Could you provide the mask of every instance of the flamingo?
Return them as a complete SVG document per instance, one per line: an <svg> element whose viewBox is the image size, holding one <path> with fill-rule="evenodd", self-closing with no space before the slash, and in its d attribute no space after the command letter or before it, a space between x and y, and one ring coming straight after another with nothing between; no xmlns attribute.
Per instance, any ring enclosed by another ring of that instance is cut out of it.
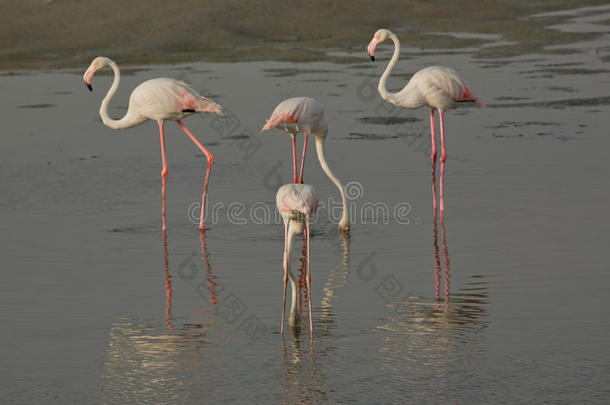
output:
<svg viewBox="0 0 610 405"><path fill-rule="evenodd" d="M297 285L290 269L290 254L294 237L305 230L307 259L306 268L306 281L308 301L310 336L313 332L311 301L310 250L310 221L318 206L318 199L314 189L311 185L303 184L287 184L280 187L276 195L276 206L284 222L284 248L283 265L284 269L281 331L283 335L287 282L289 278L291 284L292 294L289 318L289 326L292 331L298 331L297 312Z"/></svg>
<svg viewBox="0 0 610 405"><path fill-rule="evenodd" d="M309 134L315 135L318 160L324 172L339 190L342 199L343 209L342 215L338 225L339 232L349 235L350 229L350 223L346 196L342 184L329 168L324 155L324 142L328 132L328 128L324 114L324 106L315 99L308 97L299 97L285 100L276 107L262 130L263 131L273 128L280 129L290 134L292 138L293 158L293 180L295 184L303 184L303 174L307 143ZM297 133L303 133L305 138L299 176L297 176L296 137Z"/></svg>
<svg viewBox="0 0 610 405"><path fill-rule="evenodd" d="M113 129L124 129L140 124L148 120L156 120L159 126L163 168L161 173L162 179L162 206L163 230L167 230L165 208L166 180L168 171L165 148L164 127L164 121L169 120L175 121L197 146L207 156L207 169L204 184L199 229L204 231L204 215L209 177L214 157L182 123L181 119L198 112L207 112L222 115L222 107L210 100L198 94L192 87L185 83L171 78L157 78L145 81L136 87L131 94L127 112L120 120L111 119L108 114L108 105L118 88L120 80L120 72L116 63L109 58L100 56L94 59L83 76L84 81L89 90L92 91L91 83L95 73L108 65L114 71L114 80L100 107L100 115L104 124Z"/></svg>
<svg viewBox="0 0 610 405"><path fill-rule="evenodd" d="M443 186L444 182L444 169L446 158L446 152L444 122L444 111L454 108L461 102L473 102L485 107L481 98L471 91L463 78L453 68L438 66L433 66L424 68L415 73L405 87L397 93L389 93L386 88L386 82L399 57L400 49L400 41L394 33L386 29L379 29L374 35L368 46L367 50L371 60L375 60L374 54L377 45L389 38L394 42L394 53L379 82L378 91L383 99L401 108L416 109L425 106L430 107L431 142L432 146L431 159L434 167L436 163L436 150L434 120L434 109L438 110L439 114L442 150L442 154L440 158L441 164L440 193L440 211L444 212ZM434 208L436 213L436 197L434 197Z"/></svg>

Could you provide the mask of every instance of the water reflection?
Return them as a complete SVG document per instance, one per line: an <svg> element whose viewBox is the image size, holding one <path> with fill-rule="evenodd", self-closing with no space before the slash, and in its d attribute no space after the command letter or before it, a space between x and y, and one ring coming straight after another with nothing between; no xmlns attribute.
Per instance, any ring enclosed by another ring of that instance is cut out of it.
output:
<svg viewBox="0 0 610 405"><path fill-rule="evenodd" d="M111 326L109 346L102 365L100 384L105 403L183 403L188 400L193 391L192 386L195 376L201 373L202 363L207 367L214 367L214 356L203 356L201 350L206 342L207 332L207 325L197 324L185 324L178 328L173 335L165 334L152 320L119 318Z"/></svg>
<svg viewBox="0 0 610 405"><path fill-rule="evenodd" d="M218 296L222 291L223 287L219 282L216 275L212 271L211 264L209 258L209 253L206 242L206 230L200 230L201 253L201 257L205 268L205 277L206 281L205 285L205 289L209 295L209 303L211 304L212 308L216 308L218 305Z"/></svg>
<svg viewBox="0 0 610 405"><path fill-rule="evenodd" d="M166 323L168 327L170 336L175 330L173 323L172 306L172 284L171 279L172 277L169 271L169 263L167 243L167 230L163 228L163 244L164 266L165 277L166 297Z"/></svg>
<svg viewBox="0 0 610 405"><path fill-rule="evenodd" d="M377 329L381 334L382 340L379 350L383 368L396 376L405 376L406 383L416 386L424 381L438 389L445 386L442 379L455 374L456 370L476 370L479 362L483 361L484 350L478 342L481 338L481 332L488 326L487 313L488 300L487 283L484 276L473 276L457 293L451 294L452 299L441 306L437 300L420 297L408 297L391 305L391 314ZM410 379L406 378L405 369L409 370Z"/></svg>
<svg viewBox="0 0 610 405"><path fill-rule="evenodd" d="M464 369L464 363L476 362L477 355L482 352L473 343L487 326L488 291L486 278L481 275L472 276L463 288L456 293L451 292L451 278L450 263L444 212L440 212L440 244L439 240L439 219L436 204L434 206L433 243L434 281L435 299L427 299L423 297L406 297L390 305L391 315L376 329L383 332L383 340L380 349L384 366L398 375L404 374L405 362L419 381L437 378L455 372L454 363L460 363L459 368ZM434 165L432 169L433 196L436 203L435 170Z"/></svg>
<svg viewBox="0 0 610 405"><path fill-rule="evenodd" d="M337 254L341 254L341 262L331 269L327 280L324 285L323 291L324 295L321 301L321 308L319 324L319 329L322 336L326 336L330 334L331 330L335 328L335 317L333 311L333 303L337 296L337 291L345 286L348 280L350 268L350 238L340 234L340 246L337 246Z"/></svg>
<svg viewBox="0 0 610 405"><path fill-rule="evenodd" d="M210 311L206 308L189 317L189 321L176 325L176 319L172 313L172 285L166 231L163 231L163 262L165 275L166 315L165 323L167 328L158 324L154 319L119 318L114 321L109 332L109 341L100 376L101 393L105 403L191 403L200 402L196 393L201 381L205 380L205 374L219 366L217 357L210 349L213 341L209 334L216 323L216 311ZM206 291L209 295L209 303L213 309L217 304L218 286L209 262L209 254L205 240L205 234L201 233L201 255L205 268ZM215 319L208 319L200 314L212 314Z"/></svg>
<svg viewBox="0 0 610 405"><path fill-rule="evenodd" d="M446 230L444 220L444 213L441 213L440 219L441 233L441 239L443 258L445 268L443 273L441 264L439 243L438 238L439 234L438 229L438 220L436 210L435 210L433 223L434 245L435 284L435 296L438 303L444 300L446 306L450 300L450 280L451 276L450 269L450 262L446 239ZM441 285L444 277L444 292L441 292Z"/></svg>
<svg viewBox="0 0 610 405"><path fill-rule="evenodd" d="M209 259L209 254L207 246L205 239L205 231L201 231L201 235L200 239L202 247L202 258L205 265L206 271L206 279L208 280L209 286L208 291L210 295L210 301L214 306L218 305L218 300L217 296L219 292L219 287L217 283L217 277L213 274L211 266Z"/></svg>
<svg viewBox="0 0 610 405"><path fill-rule="evenodd" d="M205 270L205 278L206 282L203 284L205 292L209 295L209 302L212 306L203 308L199 313L204 312L217 313L209 309L214 308L218 305L218 294L222 289L217 280L216 275L212 272L206 240L205 230L200 231L201 257ZM172 314L172 276L169 269L169 258L167 238L167 230L163 229L163 257L165 277L166 299L166 322L169 331L168 334L171 335L175 329L173 323L174 318Z"/></svg>
<svg viewBox="0 0 610 405"><path fill-rule="evenodd" d="M329 271L329 275L323 289L324 294L321 303L320 317L317 322L314 318L314 323L319 324L322 337L327 335L334 324L334 316L332 312L333 302L336 297L336 290L343 288L348 280L350 260L350 239L344 235L340 234L337 241L336 250L337 255L341 255L341 262ZM299 259L298 278L297 282L298 290L298 305L299 319L302 319L302 303L307 301L307 290L305 281L306 271L306 263L307 259L306 242L304 241L303 248Z"/></svg>
<svg viewBox="0 0 610 405"><path fill-rule="evenodd" d="M315 360L315 352L312 339L304 342L298 337L296 337L288 340L288 345L282 337L282 355L284 376L284 380L281 384L282 391L281 398L283 403L293 404L304 403L319 403L327 400L327 395L324 386L326 381L326 377L323 372L318 369ZM301 347L304 343L305 347Z"/></svg>
<svg viewBox="0 0 610 405"><path fill-rule="evenodd" d="M436 165L433 161L432 168L432 184L433 198L434 202L433 207L434 212L433 217L434 252L435 278L435 294L437 302L440 302L443 298L441 292L441 281L443 277L440 256L440 251L438 237L438 212L437 205L436 182ZM444 295L444 299L446 306L449 302L450 298L450 264L448 250L446 241L445 214L443 208L443 204L441 203L440 219L441 231L441 239L443 256L445 267L444 279L445 283ZM441 184L442 186L443 179L444 163L441 162ZM441 191L441 202L442 200L442 189Z"/></svg>
<svg viewBox="0 0 610 405"><path fill-rule="evenodd" d="M339 263L329 271L328 279L324 284L319 321L314 322L315 340L309 339L302 339L298 334L286 339L282 338L282 355L284 380L281 384L281 392L282 403L299 404L319 403L328 401L326 385L327 377L323 368L316 361L323 357L325 358L337 348L329 344L329 340L325 338L331 335L336 326L333 304L337 296L337 291L344 287L348 281L350 265L350 237L340 236L340 240L336 241L337 254L341 259ZM304 275L305 252L303 252L299 274ZM299 282L299 298L306 290L305 283ZM299 305L299 311L303 310Z"/></svg>

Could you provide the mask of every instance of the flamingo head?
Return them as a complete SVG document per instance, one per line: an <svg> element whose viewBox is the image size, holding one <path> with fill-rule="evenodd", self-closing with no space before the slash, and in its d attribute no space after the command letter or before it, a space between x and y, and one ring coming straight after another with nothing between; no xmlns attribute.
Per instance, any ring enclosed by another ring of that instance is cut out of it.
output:
<svg viewBox="0 0 610 405"><path fill-rule="evenodd" d="M92 87L91 83L94 75L96 71L110 64L111 60L105 57L100 57L95 58L91 63L84 74L83 79L88 89L92 92Z"/></svg>
<svg viewBox="0 0 610 405"><path fill-rule="evenodd" d="M375 32L373 39L370 42L367 48L368 53L372 61L376 60L375 59L374 55L376 47L376 46L384 41L389 37L391 33L389 30L385 29L380 29Z"/></svg>

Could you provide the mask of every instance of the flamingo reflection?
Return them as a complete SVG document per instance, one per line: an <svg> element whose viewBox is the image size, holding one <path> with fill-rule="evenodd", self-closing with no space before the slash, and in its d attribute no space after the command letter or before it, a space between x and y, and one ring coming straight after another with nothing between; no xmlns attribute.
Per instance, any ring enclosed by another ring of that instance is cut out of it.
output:
<svg viewBox="0 0 610 405"><path fill-rule="evenodd" d="M402 372L406 360L413 365L412 374L422 379L442 378L443 374L453 372L455 364L472 363L477 360L466 347L474 343L488 324L487 315L488 295L487 281L483 275L474 275L455 293L451 292L451 274L444 212L438 213L435 202L433 229L434 288L435 292L434 299L415 296L405 297L390 305L391 314L377 328L383 335L380 351L385 367L396 368L397 373ZM434 164L432 170L432 185L433 197L436 203L436 174Z"/></svg>
<svg viewBox="0 0 610 405"><path fill-rule="evenodd" d="M337 296L337 291L344 287L347 283L350 269L350 238L342 236L340 239L341 245L338 251L341 255L341 262L331 269L327 280L324 285L323 292L324 294L321 303L320 328L322 335L328 335L334 326L333 304Z"/></svg>
<svg viewBox="0 0 610 405"><path fill-rule="evenodd" d="M328 401L327 394L324 388L326 380L324 374L319 372L315 360L315 352L313 349L313 341L309 339L310 350L308 351L302 347L303 342L298 336L289 340L288 345L282 337L282 355L284 374L284 381L281 385L282 389L282 397L287 402L281 402L290 404L297 403L323 403Z"/></svg>
<svg viewBox="0 0 610 405"><path fill-rule="evenodd" d="M195 377L204 369L211 370L220 367L217 358L210 349L209 341L210 327L215 321L210 322L200 321L200 313L186 318L194 321L178 323L173 314L173 291L172 278L169 255L167 230L163 230L163 263L165 279L165 296L166 300L165 325L157 325L154 320L141 318L121 317L114 320L109 332L109 341L99 377L105 403L195 403L199 401L196 388L200 388L202 382ZM201 258L205 268L204 278L205 292L198 291L201 295L205 294L207 300L213 309L218 303L218 295L222 293L222 285L212 272L204 231L200 237L201 246ZM217 311L211 311L207 308L201 311L217 316ZM201 268L192 264L191 268L200 274ZM192 258L187 258L185 264L189 263Z"/></svg>
<svg viewBox="0 0 610 405"><path fill-rule="evenodd" d="M218 282L216 275L212 271L209 257L209 253L205 238L205 231L201 231L200 235L201 251L201 258L205 268L205 283L201 284L204 286L205 292L209 297L209 303L215 308L218 304L218 295L221 291L222 287ZM167 230L163 230L163 258L165 278L166 304L166 324L169 330L168 335L175 333L174 318L172 311L173 292L172 285L172 276L170 271L168 246L167 237ZM200 312L208 312L215 313L215 311L208 311L210 308L205 308ZM191 260L188 257L185 263Z"/></svg>
<svg viewBox="0 0 610 405"><path fill-rule="evenodd" d="M432 165L432 179L433 197L435 201L434 208L433 224L434 244L435 285L435 292L437 303L444 299L443 298L441 292L442 269L440 257L440 251L438 237L438 216L436 202L436 165ZM444 297L445 304L448 305L450 300L450 263L446 239L446 230L444 221L445 217L444 211L441 211L440 216L441 236L441 240L443 256L445 266L444 279L445 282Z"/></svg>
<svg viewBox="0 0 610 405"><path fill-rule="evenodd" d="M331 340L324 339L329 336L336 325L334 321L333 304L337 297L337 292L346 285L349 276L350 260L350 240L348 236L340 237L340 245L336 245L341 259L339 263L329 271L328 279L324 284L320 318L319 335L314 348L314 341L301 339L298 333L286 342L282 336L282 353L285 381L281 384L283 393L281 398L286 398L286 403L319 403L328 402L325 373L321 372L317 360L321 358L327 359L336 348L328 344ZM306 253L302 251L300 274L304 275L306 270L305 261ZM299 295L306 293L306 286L303 281L299 285Z"/></svg>
<svg viewBox="0 0 610 405"><path fill-rule="evenodd" d="M336 290L343 288L347 281L349 273L350 259L350 237L340 234L336 253L341 255L341 262L329 271L329 275L327 280L324 285L323 291L324 295L321 301L321 311L320 322L322 335L326 335L329 330L329 324L334 323L334 316L332 310L332 306L336 296ZM303 246L299 260L300 265L297 272L297 298L298 302L297 309L297 314L300 319L303 309L303 301L308 302L306 278L307 268L307 243L304 236ZM292 334L297 338L299 330L295 330Z"/></svg>
<svg viewBox="0 0 610 405"><path fill-rule="evenodd" d="M167 230L163 228L163 243L164 265L165 278L166 298L166 323L169 330L168 335L172 335L176 329L173 324L172 305L172 284L171 279L172 277L169 271L169 263L167 241Z"/></svg>
<svg viewBox="0 0 610 405"><path fill-rule="evenodd" d="M195 311L189 317L201 319L203 316L207 321L202 323L209 327L215 324L219 315L217 309L219 302L219 296L222 292L224 288L222 284L213 272L209 257L210 255L206 241L206 231L201 229L200 234L201 253L200 257L204 266L204 281L199 284L197 291L200 297L210 305L201 307ZM206 319L210 317L213 319Z"/></svg>
<svg viewBox="0 0 610 405"><path fill-rule="evenodd" d="M206 235L205 230L200 232L201 251L201 255L205 268L205 275L207 282L207 291L210 297L210 302L214 307L218 305L218 295L222 289L218 282L217 277L212 271L212 269L209 258L209 254L206 242Z"/></svg>

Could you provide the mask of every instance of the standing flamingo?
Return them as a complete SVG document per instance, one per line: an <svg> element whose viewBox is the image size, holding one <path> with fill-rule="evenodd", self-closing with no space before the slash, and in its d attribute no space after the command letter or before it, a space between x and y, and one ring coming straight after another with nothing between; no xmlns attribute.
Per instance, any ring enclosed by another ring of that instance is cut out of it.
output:
<svg viewBox="0 0 610 405"><path fill-rule="evenodd" d="M350 223L346 196L341 182L334 176L327 163L324 154L324 142L328 132L328 128L324 114L324 106L313 98L305 97L286 99L276 107L267 122L262 131L272 128L280 129L290 134L292 138L294 184L303 183L303 174L306 152L308 137L311 134L315 135L317 155L322 169L329 178L338 188L342 199L343 213L338 225L339 232L350 234ZM297 176L296 137L297 133L303 133L305 137L299 178Z"/></svg>
<svg viewBox="0 0 610 405"><path fill-rule="evenodd" d="M204 215L209 177L214 157L195 137L182 123L181 119L195 113L202 112L208 112L222 115L222 107L210 100L200 95L186 83L170 78L157 78L145 81L136 87L130 95L128 110L124 117L118 120L110 118L107 111L109 102L116 92L120 81L120 72L116 63L107 57L96 57L86 71L83 78L88 88L92 91L91 83L94 75L97 71L107 66L111 67L114 73L114 80L100 107L100 115L104 124L113 129L122 129L131 127L149 120L154 120L158 123L160 134L163 167L162 174L162 204L163 230L167 229L165 209L166 180L168 171L165 148L164 130L163 126L165 120L175 121L207 157L207 168L203 190L199 229L204 230Z"/></svg>
<svg viewBox="0 0 610 405"><path fill-rule="evenodd" d="M389 38L394 42L395 47L393 55L379 82L378 91L383 99L401 108L416 109L427 105L430 109L430 118L432 149L431 158L434 167L436 163L436 150L434 120L434 109L439 110L442 151L441 161L440 196L440 211L444 212L443 187L444 183L444 167L446 159L446 153L444 123L444 112L449 109L455 108L458 102L474 102L485 108L483 101L469 89L465 81L454 69L440 66L433 66L422 69L415 73L405 87L397 93L389 93L386 88L386 82L399 57L400 49L400 41L394 33L386 29L378 29L367 48L371 60L375 60L374 55L377 45ZM436 198L434 198L434 208L436 213Z"/></svg>
<svg viewBox="0 0 610 405"><path fill-rule="evenodd" d="M292 243L295 235L305 231L306 241L307 262L306 267L306 281L308 301L310 334L311 335L313 331L312 320L311 297L310 254L310 220L317 210L318 204L318 199L312 186L305 184L287 184L280 187L276 195L276 205L279 212L283 219L285 228L284 237L285 238L283 264L284 269L282 311L281 332L283 334L285 308L286 298L286 288L288 279L290 280L292 292L291 304L289 318L289 326L293 332L298 330L297 299L297 287L296 282L290 270L290 254L292 247Z"/></svg>

